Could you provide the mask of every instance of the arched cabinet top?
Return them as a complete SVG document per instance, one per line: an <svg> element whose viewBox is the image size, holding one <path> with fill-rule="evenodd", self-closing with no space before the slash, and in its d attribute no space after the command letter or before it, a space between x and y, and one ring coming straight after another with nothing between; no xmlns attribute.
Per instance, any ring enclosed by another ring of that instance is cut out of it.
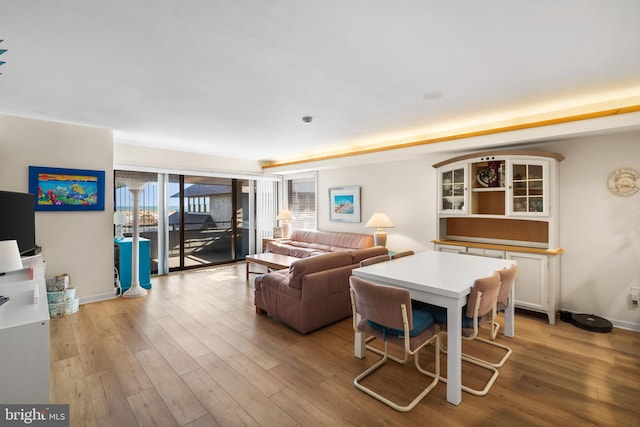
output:
<svg viewBox="0 0 640 427"><path fill-rule="evenodd" d="M480 158L484 157L499 156L505 157L514 156L542 157L547 158L552 158L557 161L561 161L565 158L562 154L553 152L538 151L530 150L494 150L492 151L488 151L472 153L459 156L439 162L432 165L436 169L446 165L455 163L466 160Z"/></svg>

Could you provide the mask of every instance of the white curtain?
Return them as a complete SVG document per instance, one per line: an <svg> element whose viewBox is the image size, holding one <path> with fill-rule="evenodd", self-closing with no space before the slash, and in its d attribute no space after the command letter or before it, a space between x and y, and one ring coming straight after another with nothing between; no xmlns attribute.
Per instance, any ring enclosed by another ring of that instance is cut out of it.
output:
<svg viewBox="0 0 640 427"><path fill-rule="evenodd" d="M277 189L278 183L274 181L266 181L258 180L256 183L256 252L261 251L263 244L261 239L273 236L273 229L276 225L276 219L278 208Z"/></svg>

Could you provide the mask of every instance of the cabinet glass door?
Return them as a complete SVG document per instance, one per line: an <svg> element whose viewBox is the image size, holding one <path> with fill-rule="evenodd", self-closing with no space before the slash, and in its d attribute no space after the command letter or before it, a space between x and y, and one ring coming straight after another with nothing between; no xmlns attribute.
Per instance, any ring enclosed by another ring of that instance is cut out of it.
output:
<svg viewBox="0 0 640 427"><path fill-rule="evenodd" d="M512 163L511 178L512 182L511 189L511 213L516 214L547 214L546 199L547 195L546 184L546 180L547 172L545 163L541 162L537 163L528 162L526 163Z"/></svg>
<svg viewBox="0 0 640 427"><path fill-rule="evenodd" d="M466 212L466 175L464 167L461 167L440 172L441 185L440 212L458 213L462 213Z"/></svg>

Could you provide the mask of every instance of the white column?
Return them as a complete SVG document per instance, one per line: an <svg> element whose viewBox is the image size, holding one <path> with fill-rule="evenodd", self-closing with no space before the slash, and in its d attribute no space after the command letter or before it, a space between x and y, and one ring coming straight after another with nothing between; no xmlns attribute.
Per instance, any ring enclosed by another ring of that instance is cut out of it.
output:
<svg viewBox="0 0 640 427"><path fill-rule="evenodd" d="M131 287L121 295L126 298L132 298L141 297L147 295L147 290L140 286L139 275L139 197L146 184L145 182L133 181L128 181L127 184L132 195L133 203L133 219L132 242L132 262L131 266L132 270L131 279Z"/></svg>

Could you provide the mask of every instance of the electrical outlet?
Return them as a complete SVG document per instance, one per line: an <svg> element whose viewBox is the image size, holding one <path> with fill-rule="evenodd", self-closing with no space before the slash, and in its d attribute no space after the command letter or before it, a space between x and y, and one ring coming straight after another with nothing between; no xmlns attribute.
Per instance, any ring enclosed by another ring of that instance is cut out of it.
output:
<svg viewBox="0 0 640 427"><path fill-rule="evenodd" d="M630 289L630 298L633 306L638 306L640 302L640 288L632 287Z"/></svg>

